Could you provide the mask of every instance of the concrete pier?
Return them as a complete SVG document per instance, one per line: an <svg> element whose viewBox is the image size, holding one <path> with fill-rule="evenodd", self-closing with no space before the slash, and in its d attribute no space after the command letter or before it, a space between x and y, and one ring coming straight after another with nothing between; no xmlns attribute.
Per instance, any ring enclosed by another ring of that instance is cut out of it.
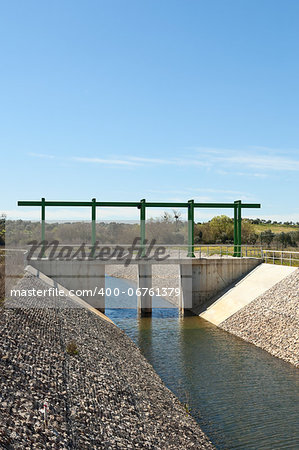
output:
<svg viewBox="0 0 299 450"><path fill-rule="evenodd" d="M140 295L137 296L137 305L138 315L143 316L150 316L152 313L152 297L149 293L149 291L152 287L152 266L148 262L142 263L141 261L138 265L138 289L140 289Z"/></svg>
<svg viewBox="0 0 299 450"><path fill-rule="evenodd" d="M179 267L180 286L179 307L180 313L184 313L184 310L192 308L193 278L192 270L193 264L180 264Z"/></svg>

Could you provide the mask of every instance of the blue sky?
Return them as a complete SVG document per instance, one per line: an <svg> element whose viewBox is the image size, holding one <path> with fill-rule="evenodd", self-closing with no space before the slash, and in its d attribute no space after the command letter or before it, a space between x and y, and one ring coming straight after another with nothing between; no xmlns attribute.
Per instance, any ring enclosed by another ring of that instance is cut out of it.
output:
<svg viewBox="0 0 299 450"><path fill-rule="evenodd" d="M247 216L299 221L298 193L299 157L299 61L298 57L299 37L298 17L299 4L298 0L220 0L177 0L38 1L13 1L0 3L0 52L1 56L0 85L0 133L2 194L0 211L6 211L10 218L39 218L39 210L16 207L17 200L33 200L45 197L50 200L128 200L185 201L192 198L198 201L231 201L239 199L249 202L262 202L262 210L252 210ZM47 217L52 219L89 218L88 210L50 210ZM98 210L99 218L138 218L135 210ZM230 212L202 210L197 213L196 220L205 220L217 213Z"/></svg>

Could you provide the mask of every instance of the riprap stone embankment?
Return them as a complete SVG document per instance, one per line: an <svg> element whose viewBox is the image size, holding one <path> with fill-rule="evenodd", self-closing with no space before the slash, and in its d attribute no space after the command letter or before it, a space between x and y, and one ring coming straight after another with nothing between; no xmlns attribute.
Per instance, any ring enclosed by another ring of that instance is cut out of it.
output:
<svg viewBox="0 0 299 450"><path fill-rule="evenodd" d="M299 367L299 269L277 284L246 306L223 322L219 326L229 332L234 334L255 345L262 348L275 356L283 359Z"/></svg>
<svg viewBox="0 0 299 450"><path fill-rule="evenodd" d="M0 367L1 391L0 414L0 447L7 449L51 448L56 449L191 449L213 448L211 443L175 396L166 387L136 346L119 328L76 304L69 297L27 297L8 300L0 314ZM47 284L27 273L17 286L21 289L47 289ZM42 410L45 399L49 405L47 427ZM69 351L71 342L74 348Z"/></svg>

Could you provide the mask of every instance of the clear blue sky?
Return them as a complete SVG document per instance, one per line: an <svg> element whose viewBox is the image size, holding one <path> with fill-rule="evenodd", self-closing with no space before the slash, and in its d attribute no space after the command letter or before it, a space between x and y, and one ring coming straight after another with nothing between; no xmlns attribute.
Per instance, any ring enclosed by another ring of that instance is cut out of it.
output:
<svg viewBox="0 0 299 450"><path fill-rule="evenodd" d="M7 211L9 217L38 217L38 210L16 207L17 200L35 200L43 196L50 200L87 200L93 197L104 200L174 200L223 201L242 200L262 203L262 210L252 211L250 216L299 221L298 193L299 157L299 25L299 2L295 0L177 0L13 1L1 1L0 28L0 90L0 131L2 192L0 211ZM54 211L50 212L50 218L89 217L89 211ZM98 211L102 217L134 217L136 212ZM207 218L218 211L202 211L196 215L198 220Z"/></svg>

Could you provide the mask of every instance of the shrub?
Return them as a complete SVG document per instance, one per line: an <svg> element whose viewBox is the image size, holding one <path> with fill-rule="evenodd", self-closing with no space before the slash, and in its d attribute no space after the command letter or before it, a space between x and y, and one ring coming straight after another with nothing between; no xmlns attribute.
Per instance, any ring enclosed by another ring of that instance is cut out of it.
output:
<svg viewBox="0 0 299 450"><path fill-rule="evenodd" d="M73 340L69 342L66 347L66 350L68 354L73 356L78 354L79 352L76 342Z"/></svg>

